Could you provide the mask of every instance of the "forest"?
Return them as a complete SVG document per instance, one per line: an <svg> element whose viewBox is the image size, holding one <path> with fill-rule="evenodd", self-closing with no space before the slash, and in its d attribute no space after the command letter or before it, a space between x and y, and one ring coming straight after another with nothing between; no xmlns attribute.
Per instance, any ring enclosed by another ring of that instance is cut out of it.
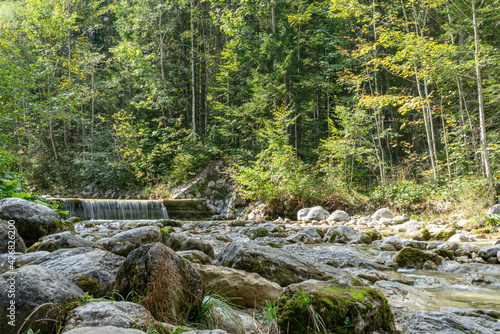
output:
<svg viewBox="0 0 500 334"><path fill-rule="evenodd" d="M224 161L247 198L267 200L331 201L339 198L354 205L369 201L406 207L433 199L481 205L491 204L500 175L500 57L499 46L500 2L496 0L318 0L191 0L187 1L129 0L0 0L0 155L2 194L18 190L67 195L91 185L100 189L135 189L147 197L166 197L173 188L186 182L212 162Z"/></svg>

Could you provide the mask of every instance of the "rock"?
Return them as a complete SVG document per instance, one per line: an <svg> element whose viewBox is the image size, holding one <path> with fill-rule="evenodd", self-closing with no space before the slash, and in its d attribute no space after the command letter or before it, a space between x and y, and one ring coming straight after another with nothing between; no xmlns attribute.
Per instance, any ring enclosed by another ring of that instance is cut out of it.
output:
<svg viewBox="0 0 500 334"><path fill-rule="evenodd" d="M74 229L72 224L59 222L59 215L53 210L45 206L19 198L6 198L1 200L0 201L0 217L5 220L14 220L18 232L28 247L35 243L40 238L46 235Z"/></svg>
<svg viewBox="0 0 500 334"><path fill-rule="evenodd" d="M382 250L387 250L381 248L385 245L391 245L396 250L400 250L404 248L402 241L398 238L394 236L392 236L390 237L384 238L382 244L378 247Z"/></svg>
<svg viewBox="0 0 500 334"><path fill-rule="evenodd" d="M330 216L329 212L324 209L324 208L320 206L316 206L316 207L309 208L305 208L298 211L297 216L297 220L300 221L304 221L308 219L313 220L325 220Z"/></svg>
<svg viewBox="0 0 500 334"><path fill-rule="evenodd" d="M411 230L406 232L405 237L409 239L420 241L426 241L430 239L431 239L431 235L427 229L425 228L420 228L416 230Z"/></svg>
<svg viewBox="0 0 500 334"><path fill-rule="evenodd" d="M147 331L149 325L155 322L149 311L142 306L131 302L119 301L101 301L97 302L91 302L78 307L71 311L65 324L64 331L68 331L75 328L88 327L95 327L112 326L122 328L133 328Z"/></svg>
<svg viewBox="0 0 500 334"><path fill-rule="evenodd" d="M315 227L309 227L304 229L298 233L290 236L285 240L288 242L295 243L299 243L310 244L319 243L323 242L323 238L324 234L322 231Z"/></svg>
<svg viewBox="0 0 500 334"><path fill-rule="evenodd" d="M23 240L20 236L15 226L15 223L12 222L12 224L4 220L0 220L0 254L12 252L24 253L26 252L26 248Z"/></svg>
<svg viewBox="0 0 500 334"><path fill-rule="evenodd" d="M253 239L265 237L270 235L269 230L265 228L261 227L249 227L242 230L242 233L247 236L251 239L253 240Z"/></svg>
<svg viewBox="0 0 500 334"><path fill-rule="evenodd" d="M231 298L233 303L240 306L248 308L260 308L266 306L266 300L271 302L277 300L283 290L277 283L271 282L257 274L252 273L248 273L242 270L217 266L205 265L198 265L198 269L203 278L203 284L205 288L217 292L226 297Z"/></svg>
<svg viewBox="0 0 500 334"><path fill-rule="evenodd" d="M439 312L417 311L404 325L404 334L422 334L433 333L454 334L471 333L492 334L500 332L500 322L497 322L495 319L491 318L489 320L475 316L464 316L450 311L449 308L442 308Z"/></svg>
<svg viewBox="0 0 500 334"><path fill-rule="evenodd" d="M200 251L196 250L190 250L186 251L181 251L177 252L178 255L191 262L192 263L203 264L207 264L207 265L212 263L212 260L204 253Z"/></svg>
<svg viewBox="0 0 500 334"><path fill-rule="evenodd" d="M447 240L450 242L454 242L461 243L465 242L474 241L472 237L472 239L466 235L462 234L456 234L452 236Z"/></svg>
<svg viewBox="0 0 500 334"><path fill-rule="evenodd" d="M369 288L354 288L347 286L340 286L330 282L310 281L294 284L286 288L279 300L277 308L278 320L278 325L282 332L294 334L300 334L310 332L315 332L315 324L321 319L324 326L323 331L336 333L341 327L350 333L370 333L380 330L390 332L394 332L394 318L386 299L379 291Z"/></svg>
<svg viewBox="0 0 500 334"><path fill-rule="evenodd" d="M437 264L441 264L442 258L435 254L430 252L418 250L411 247L405 247L395 255L394 261L398 264L399 267L406 268L414 268L419 269L423 268L425 262L429 260Z"/></svg>
<svg viewBox="0 0 500 334"><path fill-rule="evenodd" d="M194 250L198 250L204 253L211 258L215 257L214 247L209 242L194 238L188 237L184 235L175 233L170 233L166 241L166 245L175 251Z"/></svg>
<svg viewBox="0 0 500 334"><path fill-rule="evenodd" d="M125 258L110 252L95 248L72 248L70 249L60 249L34 261L30 264L38 265L50 268L69 279L84 291L95 297L102 297L108 292L113 290L113 285L117 275Z"/></svg>
<svg viewBox="0 0 500 334"><path fill-rule="evenodd" d="M400 215L393 218L393 221L397 224L402 224L410 220L409 216L405 214L401 215Z"/></svg>
<svg viewBox="0 0 500 334"><path fill-rule="evenodd" d="M326 219L327 221L344 222L349 221L350 218L348 213L342 210L336 210Z"/></svg>
<svg viewBox="0 0 500 334"><path fill-rule="evenodd" d="M173 250L161 243L143 245L129 254L117 275L114 289L124 297L133 290L140 295L147 295L141 302L152 314L159 321L166 321L173 318L187 320L193 319L198 312L202 301L202 278L194 266L188 261L178 256Z"/></svg>
<svg viewBox="0 0 500 334"><path fill-rule="evenodd" d="M332 243L341 243L364 244L369 244L372 242L371 238L364 234L360 232L356 231L352 228L347 226L335 226L331 227L324 228L325 236L324 241Z"/></svg>
<svg viewBox="0 0 500 334"><path fill-rule="evenodd" d="M391 227L391 229L395 230L397 232L402 232L400 233L408 232L421 229L425 227L423 223L421 222L413 221L409 221L400 225L396 225Z"/></svg>
<svg viewBox="0 0 500 334"><path fill-rule="evenodd" d="M429 270L433 270L437 271L438 269L438 267L436 263L432 261L428 260L424 263L423 268L424 269Z"/></svg>
<svg viewBox="0 0 500 334"><path fill-rule="evenodd" d="M454 252L450 250L442 249L437 249L433 252L436 254L444 258L446 258L450 260L453 260L454 258Z"/></svg>
<svg viewBox="0 0 500 334"><path fill-rule="evenodd" d="M485 247L481 247L478 252L478 255L484 259L485 260L486 260L492 257L496 257L498 252L500 252L500 245L496 245L496 246Z"/></svg>
<svg viewBox="0 0 500 334"><path fill-rule="evenodd" d="M279 248L264 247L253 244L241 242L233 242L222 250L218 255L215 261L215 264L256 273L283 286L309 279L325 279L325 273L317 270L309 259L291 253Z"/></svg>
<svg viewBox="0 0 500 334"><path fill-rule="evenodd" d="M500 215L500 204L496 204L492 206L488 211L486 215L486 216L495 215Z"/></svg>
<svg viewBox="0 0 500 334"><path fill-rule="evenodd" d="M28 250L28 252L47 251L52 252L58 249L65 248L87 247L91 247L95 246L95 243L91 241L76 235L69 231L59 233L50 235L42 237L41 240L33 244Z"/></svg>
<svg viewBox="0 0 500 334"><path fill-rule="evenodd" d="M145 226L122 232L117 234L111 238L102 239L97 242L97 244L118 255L127 256L132 251L146 244L160 242L163 240L163 235L159 227L151 226Z"/></svg>
<svg viewBox="0 0 500 334"><path fill-rule="evenodd" d="M16 269L22 266L32 262L36 259L40 258L51 253L44 251L39 252L34 252L25 254L21 253L14 253L15 260L14 258L13 268L11 268L12 263L12 259L11 254L5 253L7 254L0 254L0 275L10 270Z"/></svg>
<svg viewBox="0 0 500 334"><path fill-rule="evenodd" d="M5 273L0 276L0 316L2 320L0 322L0 333L5 334L17 334L22 324L25 329L31 328L36 333L38 329L42 333L55 333L60 323L52 319L58 319L61 305L75 300L84 295L83 291L73 283L55 271L51 269L40 266L29 265ZM11 290L15 290L15 298L7 298ZM7 322L14 320L14 327ZM16 314L14 319L7 316ZM31 314L37 309L39 310L35 314ZM24 322L31 315L29 319L25 324ZM42 304L48 304L39 308ZM15 304L11 303L15 300Z"/></svg>
<svg viewBox="0 0 500 334"><path fill-rule="evenodd" d="M382 218L392 219L394 217L388 208L383 208L378 210L370 217L373 219L378 220Z"/></svg>
<svg viewBox="0 0 500 334"><path fill-rule="evenodd" d="M123 328L112 326L105 326L101 327L82 327L63 332L63 334L144 334L145 332L135 329L127 328Z"/></svg>

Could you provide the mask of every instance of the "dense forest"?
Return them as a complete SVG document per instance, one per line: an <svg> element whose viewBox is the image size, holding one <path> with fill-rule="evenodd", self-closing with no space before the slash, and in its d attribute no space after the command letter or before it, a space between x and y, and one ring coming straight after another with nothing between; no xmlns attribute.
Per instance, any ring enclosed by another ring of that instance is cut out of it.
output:
<svg viewBox="0 0 500 334"><path fill-rule="evenodd" d="M60 192L92 185L104 189L144 189L145 195L168 196L168 190L188 180L212 161L225 161L248 196L268 200L290 198L307 200L336 197L351 190L399 204L432 196L459 199L464 193L491 198L500 173L500 36L500 0L340 0L314 1L298 0L206 1L110 0L0 0L0 149L2 170L20 174L33 192Z"/></svg>

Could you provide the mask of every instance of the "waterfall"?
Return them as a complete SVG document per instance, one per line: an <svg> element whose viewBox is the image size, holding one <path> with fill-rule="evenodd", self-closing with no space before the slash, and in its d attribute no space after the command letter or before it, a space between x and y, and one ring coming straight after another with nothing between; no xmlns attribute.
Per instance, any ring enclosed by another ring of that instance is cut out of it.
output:
<svg viewBox="0 0 500 334"><path fill-rule="evenodd" d="M151 200L118 200L96 199L80 199L71 198L67 199L50 199L64 204L63 211L69 211L68 217L76 216L83 220L144 220L167 219L169 218L167 210L161 201Z"/></svg>

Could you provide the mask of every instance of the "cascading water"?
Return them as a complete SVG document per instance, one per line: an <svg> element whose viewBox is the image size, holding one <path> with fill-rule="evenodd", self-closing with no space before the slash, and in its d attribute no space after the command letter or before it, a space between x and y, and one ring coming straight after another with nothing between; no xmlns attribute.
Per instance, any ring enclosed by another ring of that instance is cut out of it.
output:
<svg viewBox="0 0 500 334"><path fill-rule="evenodd" d="M69 199L52 199L64 204L63 210L69 211L68 217L76 216L83 220L144 220L169 219L168 213L164 205L161 201L151 200L118 200L96 199L77 199L71 198Z"/></svg>

